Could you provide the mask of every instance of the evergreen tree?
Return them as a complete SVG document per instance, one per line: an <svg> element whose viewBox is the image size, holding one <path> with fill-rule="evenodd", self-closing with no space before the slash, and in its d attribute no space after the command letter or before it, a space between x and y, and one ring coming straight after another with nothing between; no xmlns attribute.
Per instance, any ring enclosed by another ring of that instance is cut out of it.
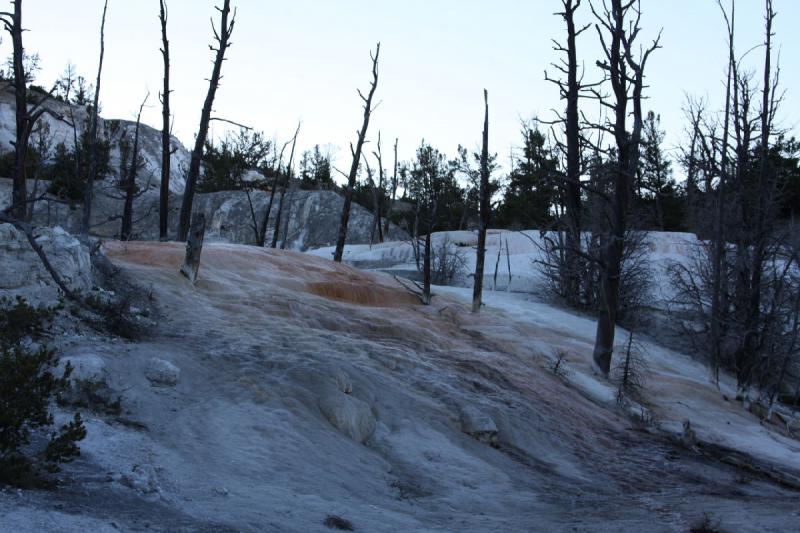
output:
<svg viewBox="0 0 800 533"><path fill-rule="evenodd" d="M331 189L334 185L331 174L331 165L329 156L323 155L318 144L312 150L303 152L300 164L300 169L301 187L308 190L321 189Z"/></svg>
<svg viewBox="0 0 800 533"><path fill-rule="evenodd" d="M672 162L664 153L662 149L665 133L660 126L660 117L650 110L643 124L643 133L641 149L641 167L635 183L634 212L639 215L638 223L644 229L654 229L662 231L680 231L684 229L685 207L681 191L672 175Z"/></svg>
<svg viewBox="0 0 800 533"><path fill-rule="evenodd" d="M794 138L786 139L780 137L771 149L770 158L770 166L777 174L780 192L780 210L779 217L785 220L796 221L800 215L800 143Z"/></svg>
<svg viewBox="0 0 800 533"><path fill-rule="evenodd" d="M522 157L518 158L509 176L503 199L497 213L497 225L519 229L542 228L554 219L553 207L558 200L555 176L557 169L557 159L548 146L546 137L536 128L525 125L522 131L524 142Z"/></svg>
<svg viewBox="0 0 800 533"><path fill-rule="evenodd" d="M69 150L64 143L60 143L55 146L52 162L43 168L42 178L51 182L49 192L63 199L74 201L82 201L89 171L89 156L91 149L91 133L87 123L78 139L78 146L73 150ZM103 176L109 173L110 167L110 141L100 138L97 142L96 152L97 156L96 168L98 176Z"/></svg>
<svg viewBox="0 0 800 533"><path fill-rule="evenodd" d="M19 296L15 301L0 297L0 483L29 487L53 483L46 479L46 473L58 472L60 464L70 462L81 454L77 443L86 436L86 430L79 414L56 430L52 404L68 387L72 367L67 363L61 376L56 371L58 360L56 353L38 342L47 330L55 313L55 309L33 308Z"/></svg>
<svg viewBox="0 0 800 533"><path fill-rule="evenodd" d="M222 140L216 145L211 139L206 142L203 158L204 172L199 184L199 192L212 192L226 190L238 190L244 188L243 179L248 170L262 170L268 162L273 149L272 142L265 139L264 134L242 128L236 133L228 132ZM257 186L262 184L252 183Z"/></svg>
<svg viewBox="0 0 800 533"><path fill-rule="evenodd" d="M423 140L417 150L415 159L410 167L407 181L408 188L406 192L408 198L420 208L420 213L423 218L432 217L428 226L438 231L457 229L464 209L464 189L459 186L456 176L458 165L457 161L448 161L445 155L427 143Z"/></svg>

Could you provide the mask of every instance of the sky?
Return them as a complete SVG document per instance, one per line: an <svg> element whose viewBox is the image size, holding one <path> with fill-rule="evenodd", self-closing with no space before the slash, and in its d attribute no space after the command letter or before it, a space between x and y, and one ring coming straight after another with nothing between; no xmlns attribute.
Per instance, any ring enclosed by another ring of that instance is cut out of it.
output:
<svg viewBox="0 0 800 533"><path fill-rule="evenodd" d="M380 73L376 98L379 103L369 127L370 152L380 130L385 154L389 154L395 138L399 138L400 159L410 159L422 139L454 158L459 143L474 151L479 146L483 124L483 88L489 91L490 119L490 148L506 166L512 149L520 144L520 121L534 117L553 119L555 109L563 109L556 87L544 80L544 73L559 56L550 40L564 38L563 20L556 15L560 0L282 0L231 0L237 11L236 23L213 115L247 125L282 143L292 136L298 121L302 121L298 149L330 145L336 167L349 168L349 142L354 142L363 115L356 89L368 90L370 79L370 50L381 41ZM661 115L668 151L675 154L686 133L682 108L688 95L708 98L712 110L722 108L726 57L726 32L716 0L642 0L643 40L652 39L663 28L661 46L648 63L645 107ZM101 91L101 114L107 118L133 119L146 92L152 93L142 121L160 130L161 118L158 96L163 74L157 0L109 0L106 28L106 48ZM42 57L37 83L49 87L71 61L85 78L96 78L102 0L25 0L23 16L25 49ZM192 147L212 66L211 19L219 20L215 7L223 0L169 0L173 133L187 146ZM781 78L786 97L779 118L782 127L796 132L800 123L800 68L800 38L795 27L800 17L800 1L774 0L776 12L774 47L781 57ZM737 0L737 49L743 52L763 42L763 0ZM601 53L596 32L589 30L578 41L578 53L589 82L599 77L594 63ZM760 73L761 54L758 48L747 56L744 63ZM212 135L219 139L230 126L213 122ZM579 19L592 22L588 1L584 0ZM10 38L0 44L3 54L10 55ZM587 114L598 104L585 101Z"/></svg>

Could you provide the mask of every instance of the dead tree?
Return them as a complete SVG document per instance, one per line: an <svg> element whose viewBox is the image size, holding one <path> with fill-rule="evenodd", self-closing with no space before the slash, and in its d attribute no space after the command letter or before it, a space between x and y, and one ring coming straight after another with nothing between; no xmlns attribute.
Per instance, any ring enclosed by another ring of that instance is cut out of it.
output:
<svg viewBox="0 0 800 533"><path fill-rule="evenodd" d="M281 227L281 223L285 202L286 204L286 187L292 179L293 173L292 169L297 137L299 133L300 125L298 122L298 127L292 141L292 148L291 148L289 161L285 173L285 180L283 183L281 193L281 199L278 206L278 211L276 215L275 227L271 244L271 248L275 249L280 235Z"/></svg>
<svg viewBox="0 0 800 533"><path fill-rule="evenodd" d="M90 137L90 144L87 179L85 187L84 196L83 214L81 228L81 238L87 239L90 229L94 182L98 169L98 132L99 110L99 101L101 85L101 79L105 49L104 44L104 34L108 0L106 0L104 6L101 22L100 33L100 52L93 105L91 114Z"/></svg>
<svg viewBox="0 0 800 533"><path fill-rule="evenodd" d="M390 221L388 216L392 211L394 207L396 199L396 195L398 187L398 139L396 138L394 145L394 159L393 174L391 183L392 191L389 197L389 205L384 223L383 234L388 237Z"/></svg>
<svg viewBox="0 0 800 533"><path fill-rule="evenodd" d="M301 125L299 122L297 129L293 138L286 142L277 156L277 164L267 207L261 221L257 242L257 246L261 247L265 247L269 218L277 191L278 184L281 177L283 155L289 143L295 143Z"/></svg>
<svg viewBox="0 0 800 533"><path fill-rule="evenodd" d="M161 51L164 65L163 90L161 94L162 112L162 156L161 177L159 201L159 239L164 242L168 237L169 186L171 165L170 120L170 68L169 45L167 34L167 27L168 15L166 1L160 0L160 9L159 16L162 40L162 46Z"/></svg>
<svg viewBox="0 0 800 533"><path fill-rule="evenodd" d="M206 98L201 113L200 124L191 158L179 219L178 240L185 241L188 234L193 204L193 200L200 172L200 168L204 149L208 133L214 99L221 80L221 71L226 51L231 44L230 39L235 24L236 12L230 13L230 0L224 0L223 8L216 7L221 16L219 30L212 24L212 28L217 46L209 46L216 53Z"/></svg>
<svg viewBox="0 0 800 533"><path fill-rule="evenodd" d="M642 99L646 63L653 51L659 48L660 35L648 48L640 53L638 59L634 58L636 42L640 29L641 10L638 0L611 0L610 5L600 15L593 9L597 22L596 27L605 57L596 63L605 74L612 87L612 101L601 98L601 104L610 110L612 117L609 122L598 126L612 135L614 140L614 147L610 154L613 159L611 191L608 195L609 203L608 229L602 244L600 264L600 304L593 358L595 364L606 377L610 373L619 300L619 293L627 226L627 220L633 183L639 167L639 156L643 122ZM628 118L632 114L634 120L628 128Z"/></svg>
<svg viewBox="0 0 800 533"><path fill-rule="evenodd" d="M33 182L32 192L33 196L27 201L30 207L27 214L27 220L32 221L34 217L34 212L37 201L41 200L47 192L47 186L44 187L44 191L40 192L40 181L42 177L43 168L50 156L52 149L53 138L49 124L46 122L41 122L33 133L35 136L33 141L33 145L37 156L37 161L33 171Z"/></svg>
<svg viewBox="0 0 800 533"><path fill-rule="evenodd" d="M773 242L775 209L775 201L778 191L776 176L770 164L770 142L776 110L782 98L776 94L778 78L773 79L771 50L773 21L776 15L771 0L766 0L763 85L761 89L761 109L752 118L747 115L750 107L749 74L741 75L739 94L741 105L734 98L734 125L737 137L738 166L737 191L740 220L737 225L734 305L737 325L742 333L736 352L735 363L738 385L743 391L747 390L760 372L766 344L769 337L763 308L770 289L766 284L765 276L775 254ZM754 155L749 148L749 139L756 136L756 128L760 134ZM757 96L753 89L752 99Z"/></svg>
<svg viewBox="0 0 800 533"><path fill-rule="evenodd" d="M27 191L26 163L30 137L37 122L45 112L53 112L41 106L50 95L47 95L29 107L28 102L29 95L27 89L30 74L25 71L25 55L23 44L22 35L25 30L22 25L22 0L13 0L14 12L0 12L0 21L12 39L13 53L12 58L15 105L14 176L13 176L10 212L14 218L24 221L29 217Z"/></svg>
<svg viewBox="0 0 800 533"><path fill-rule="evenodd" d="M486 235L490 222L489 162L488 139L489 118L488 93L484 88L485 114L480 163L480 215L476 263L472 307L472 313L478 313L481 307L486 246Z"/></svg>
<svg viewBox="0 0 800 533"><path fill-rule="evenodd" d="M139 168L141 164L140 160L139 139L141 117L143 109L150 95L148 92L139 109L134 131L134 139L130 164L127 173L127 177L125 185L125 197L120 236L120 240L126 241L131 239L133 230L133 202L136 192L136 180Z"/></svg>
<svg viewBox="0 0 800 533"><path fill-rule="evenodd" d="M559 275L560 293L569 303L575 306L580 305L582 261L581 225L582 219L581 180L583 165L579 103L583 91L590 85L585 85L578 73L577 39L590 25L577 29L575 23L575 15L581 4L581 0L562 0L563 10L557 14L563 18L567 29L567 37L566 46L554 41L554 49L566 55L566 60L553 64L553 68L566 77L566 81L562 79L551 79L545 71L545 79L555 84L558 88L562 99L567 101L565 113L556 120L563 125L565 140L557 143L566 158L566 171L563 177L563 199L565 210L563 218L565 233L563 244L563 260L559 266Z"/></svg>
<svg viewBox="0 0 800 533"><path fill-rule="evenodd" d="M373 201L373 221L370 236L370 245L374 244L376 231L378 234L378 242L382 243L384 240L381 224L381 205L383 200L384 180L384 172L382 160L381 143L381 135L379 131L377 143L377 151L373 152L378 164L378 173L379 177L377 187L367 166ZM366 157L364 162L368 165Z"/></svg>
<svg viewBox="0 0 800 533"><path fill-rule="evenodd" d="M437 203L434 198L427 213L428 217L426 221L427 223L427 232L425 238L423 264L423 283L422 304L429 305L432 299L431 286L431 258L432 250L431 241L437 213Z"/></svg>
<svg viewBox="0 0 800 533"><path fill-rule="evenodd" d="M344 198L343 207L334 256L334 261L341 263L347 234L351 205L363 148L373 107L372 103L378 80L378 65L380 49L380 43L377 43L375 54L370 53L372 64L372 80L369 92L366 98L358 89L358 93L364 104L364 111L362 127L357 133L358 139L355 148L350 144L352 159L351 168L348 177L348 182L344 192Z"/></svg>
<svg viewBox="0 0 800 533"><path fill-rule="evenodd" d="M200 263L200 258L204 239L205 225L205 215L202 213L195 213L192 218L191 230L187 237L185 260L179 272L188 279L193 286L196 282Z"/></svg>
<svg viewBox="0 0 800 533"><path fill-rule="evenodd" d="M27 78L24 66L24 51L22 41L22 0L13 0L14 9L13 13L4 13L0 14L5 27L12 37L15 99L16 111L15 164L15 170L13 181L11 212L13 216L21 219L25 218L27 191L25 162L28 148L27 137L31 129L27 103Z"/></svg>
<svg viewBox="0 0 800 533"><path fill-rule="evenodd" d="M283 237L281 240L280 250L285 250L288 244L289 227L292 215L292 210L294 206L294 201L296 193L299 187L299 180L293 180L290 186L286 202L286 213L283 224Z"/></svg>
<svg viewBox="0 0 800 533"><path fill-rule="evenodd" d="M719 380L719 367L722 356L721 351L721 316L722 268L725 252L725 194L729 168L729 156L728 151L731 108L731 92L736 59L734 50L735 22L735 1L731 1L730 17L722 6L721 0L717 0L726 22L728 37L728 63L725 102L725 110L721 154L720 174L716 197L716 206L714 217L711 311L710 320L710 339L713 377L718 386Z"/></svg>

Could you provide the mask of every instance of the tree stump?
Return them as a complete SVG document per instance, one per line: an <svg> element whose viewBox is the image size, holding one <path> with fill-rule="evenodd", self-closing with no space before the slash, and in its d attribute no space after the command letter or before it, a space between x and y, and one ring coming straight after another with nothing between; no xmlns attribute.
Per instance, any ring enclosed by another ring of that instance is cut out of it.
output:
<svg viewBox="0 0 800 533"><path fill-rule="evenodd" d="M196 281L200 263L200 259L204 237L205 223L205 217L203 213L195 213L192 218L189 235L187 239L185 260L180 272L194 285Z"/></svg>

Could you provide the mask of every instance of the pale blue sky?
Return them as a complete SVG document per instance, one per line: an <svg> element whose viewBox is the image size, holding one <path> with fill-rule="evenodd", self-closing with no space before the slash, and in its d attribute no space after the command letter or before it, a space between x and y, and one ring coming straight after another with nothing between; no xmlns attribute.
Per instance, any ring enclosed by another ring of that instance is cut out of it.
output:
<svg viewBox="0 0 800 533"><path fill-rule="evenodd" d="M562 108L555 87L543 80L543 72L556 57L549 39L563 37L563 23L554 13L561 3L556 0L384 0L292 1L233 0L239 14L214 114L255 127L283 140L291 135L299 118L303 123L299 144L304 149L316 143L339 145L336 164L347 167L348 145L360 125L361 109L355 87L368 88L371 48L381 40L381 75L376 98L381 101L368 133L373 140L381 130L386 154L396 136L400 138L400 158L409 158L422 137L452 157L458 144L477 148L482 127L482 89L489 89L491 112L491 148L506 162L511 145L518 144L519 118L552 118L551 108ZM663 49L653 55L648 71L650 101L646 105L661 114L670 148L680 141L684 124L681 108L687 94L709 97L714 106L720 107L726 54L724 26L715 0L643 0L643 27L650 38L663 26ZM105 64L101 97L104 117L132 119L148 87L152 94L144 122L160 128L160 112L156 95L161 85L162 70L157 0L109 0ZM25 0L26 49L42 56L41 84L49 85L71 60L82 74L93 79L96 71L102 0ZM217 18L213 0L170 0L170 31L175 134L189 147L193 140L211 68L209 17ZM798 105L800 42L795 25L800 18L800 1L776 0L775 47L781 52L782 80L787 95L781 116L784 127L794 128L800 120ZM737 39L740 52L763 42L763 0L737 0ZM579 55L587 63L587 79L596 77L597 38L593 30L581 37ZM756 51L749 56L760 66L761 56ZM219 136L225 127L218 123L213 132ZM582 16L589 21L588 0ZM1 44L9 53L9 40Z"/></svg>

